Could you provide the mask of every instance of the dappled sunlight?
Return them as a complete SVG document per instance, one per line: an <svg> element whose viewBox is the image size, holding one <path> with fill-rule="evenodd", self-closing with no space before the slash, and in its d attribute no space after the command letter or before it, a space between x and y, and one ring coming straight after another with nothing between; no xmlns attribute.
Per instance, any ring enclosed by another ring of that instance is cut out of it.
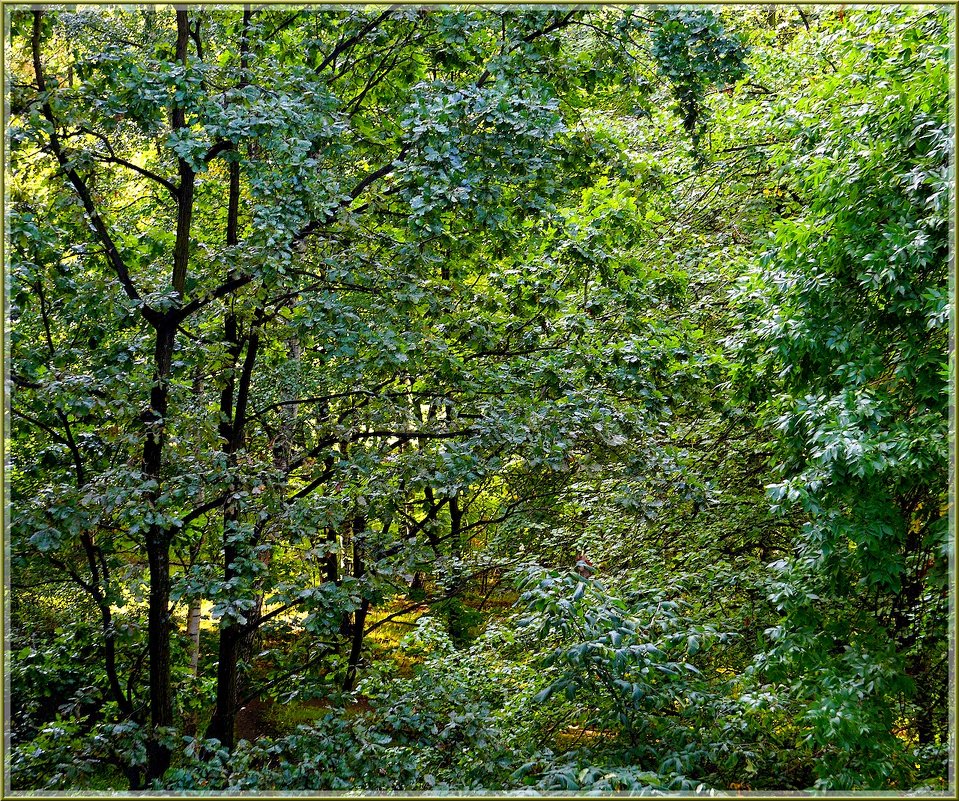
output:
<svg viewBox="0 0 959 801"><path fill-rule="evenodd" d="M79 6L12 7L8 18L5 252L8 256L9 780L12 792L283 793L674 793L868 791L946 796L955 789L950 724L955 543L950 490L953 301L950 279L955 9L949 6L663 5Z"/></svg>

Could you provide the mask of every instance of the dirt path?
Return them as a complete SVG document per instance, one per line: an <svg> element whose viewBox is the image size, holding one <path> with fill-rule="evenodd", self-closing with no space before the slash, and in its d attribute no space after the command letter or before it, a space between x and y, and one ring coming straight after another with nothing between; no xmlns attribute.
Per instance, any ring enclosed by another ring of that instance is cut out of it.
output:
<svg viewBox="0 0 959 801"><path fill-rule="evenodd" d="M273 725L269 713L272 703L257 699L250 702L237 712L235 727L235 740L245 739L251 742L262 736L274 736L278 733Z"/></svg>

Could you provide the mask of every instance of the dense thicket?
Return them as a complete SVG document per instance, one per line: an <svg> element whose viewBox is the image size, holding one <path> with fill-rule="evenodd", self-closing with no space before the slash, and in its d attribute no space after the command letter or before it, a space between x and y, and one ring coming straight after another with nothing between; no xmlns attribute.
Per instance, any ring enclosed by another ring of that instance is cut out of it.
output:
<svg viewBox="0 0 959 801"><path fill-rule="evenodd" d="M17 789L692 789L938 789L948 782L949 405L950 12L933 9L483 8L368 7L363 9L36 10L11 14L9 166L12 786Z"/></svg>

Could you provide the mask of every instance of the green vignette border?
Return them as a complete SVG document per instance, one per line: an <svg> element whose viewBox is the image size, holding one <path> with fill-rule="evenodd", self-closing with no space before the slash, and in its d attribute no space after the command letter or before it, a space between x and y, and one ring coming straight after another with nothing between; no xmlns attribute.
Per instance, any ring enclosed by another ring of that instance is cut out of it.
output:
<svg viewBox="0 0 959 801"><path fill-rule="evenodd" d="M769 792L756 791L656 792L655 797L695 798L704 797L765 799L821 797L867 799L922 798L959 798L959 760L957 756L959 713L959 672L956 665L959 646L959 555L959 516L956 509L959 448L957 437L959 382L956 346L959 327L959 277L957 273L957 231L959 227L959 204L957 200L957 155L959 148L959 0L927 0L918 3L889 0L849 3L842 0L743 2L731 0L685 0L681 2L596 2L560 3L549 0L497 0L489 3L442 0L390 3L385 0L326 0L316 3L299 0L275 0L246 4L228 0L195 0L185 3L140 3L121 0L81 0L75 3L56 2L30 3L0 0L0 19L4 49L0 73L3 131L0 141L0 195L3 199L3 215L0 221L0 261L3 267L3 283L0 301L0 376L4 380L0 393L0 490L3 498L0 571L0 640L4 649L1 666L0 719L3 727L0 748L3 776L0 785L0 799L72 799L126 797L149 799L181 798L272 799L301 798L330 799L353 798L396 798L403 799L533 797L559 799L591 797L597 794L548 791L503 793L499 792L369 793L349 791L234 794L215 792L205 794L132 792L11 792L8 765L9 742L8 709L9 688L7 635L9 618L8 594L9 568L9 498L6 465L10 419L7 395L8 363L6 219L7 205L6 185L7 165L6 131L9 113L6 84L6 47L9 35L8 9L90 6L145 6L181 8L243 6L308 6L318 10L339 6L368 6L393 5L450 7L462 5L576 7L639 5L772 6L940 6L952 8L951 67L950 97L953 143L950 230L950 277L949 367L950 375L949 430L950 436L949 529L952 539L949 558L950 591L949 608L951 641L949 649L950 731L949 790L944 792L903 794L890 791L791 791ZM638 793L614 792L603 797L636 797Z"/></svg>

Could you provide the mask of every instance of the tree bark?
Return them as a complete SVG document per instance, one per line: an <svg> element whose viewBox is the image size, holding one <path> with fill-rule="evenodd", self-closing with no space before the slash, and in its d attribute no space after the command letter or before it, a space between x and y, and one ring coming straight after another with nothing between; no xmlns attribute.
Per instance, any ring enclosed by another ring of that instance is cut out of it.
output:
<svg viewBox="0 0 959 801"><path fill-rule="evenodd" d="M169 750L162 744L159 729L172 725L172 693L170 679L169 557L170 535L161 525L152 524L145 535L150 575L150 588L148 612L148 652L150 663L149 698L151 731L147 743L146 781L159 780L169 765ZM163 461L164 441L163 427L168 405L168 389L176 327L155 310L144 303L141 313L155 329L154 372L149 404L141 417L145 435L142 458L144 477L155 482L155 488L144 496L148 505L157 497ZM77 194L107 256L108 261L129 298L141 300L125 263L96 207L88 184L71 164L61 145L57 132L57 125L49 99L42 102L42 112L51 125L50 146L58 163ZM46 93L40 50L43 10L35 10L33 19L32 54L38 89ZM105 635L105 655L109 674L111 665L115 666L115 649L109 605L104 598L99 603ZM180 222L185 210L181 204L178 210L178 236L174 257L174 285L178 268L185 269L184 253L188 254L179 240ZM185 24L185 12L178 12L178 51ZM114 695L119 690L119 681L114 671L109 679ZM129 773L131 787L139 787L139 770ZM121 709L130 707L121 700Z"/></svg>
<svg viewBox="0 0 959 801"><path fill-rule="evenodd" d="M147 745L147 782L160 779L170 765L170 750L162 742L161 729L173 725L173 705L171 681L170 646L171 627L170 606L170 531L155 522L148 529L146 540L150 580L150 588L148 605L150 716L152 730ZM143 473L159 485L161 478L165 437L164 426L168 403L168 387L175 336L175 326L160 326L156 331L154 379L149 410L144 416L147 431L143 455ZM147 500L150 504L158 493L156 488L148 496Z"/></svg>
<svg viewBox="0 0 959 801"><path fill-rule="evenodd" d="M233 748L239 693L238 666L242 644L255 626L255 617L243 624L234 619L220 628L219 637L215 709L206 733L208 738L215 738L227 749ZM259 342L255 328L246 339L247 350L238 387L235 383L233 368L229 370L220 401L220 431L230 467L235 467L237 451L243 446L249 390ZM230 161L226 232L227 247L237 246L239 238L240 165L239 161ZM227 502L223 514L224 553L223 558L224 580L228 582L236 575L234 563L238 555L237 543L232 539L233 528L240 518L235 503ZM224 321L224 338L234 366L242 351L243 341L239 331L239 322L231 308ZM245 86L249 44L248 36L251 17L250 7L244 7L240 45L241 65L240 86Z"/></svg>
<svg viewBox="0 0 959 801"><path fill-rule="evenodd" d="M215 710L206 737L217 738L226 749L232 749L238 696L238 664L241 644L244 638L255 626L252 610L251 617L245 623L233 618L220 628ZM259 338L255 331L248 336L246 353L238 387L235 408L232 403L233 389L231 379L221 398L221 415L232 413L232 421L225 420L220 430L227 436L226 449L230 466L234 466L236 454L243 446L249 388L258 348ZM239 521L239 511L235 503L228 501L224 508L223 521L224 553L223 561L225 582L230 582L237 575L235 565L239 552L236 540L236 526ZM235 321L231 317L226 323L233 323L235 332Z"/></svg>
<svg viewBox="0 0 959 801"><path fill-rule="evenodd" d="M234 734L239 687L237 667L240 641L242 634L240 626L232 624L221 629L219 638L216 698L216 706L206 733L206 737L216 739L227 749L232 749L234 744Z"/></svg>
<svg viewBox="0 0 959 801"><path fill-rule="evenodd" d="M351 648L348 660L348 666L343 689L350 692L355 684L365 631L365 621L369 607L369 600L364 598L359 609L357 610L354 621Z"/></svg>
<svg viewBox="0 0 959 801"><path fill-rule="evenodd" d="M365 632L365 621L369 607L369 600L365 598L361 601L360 608L355 612L352 629L351 644L343 690L350 691L354 688ZM365 572L363 553L362 535L366 527L366 519L362 516L358 515L353 518L351 527L354 556L353 563L353 576L358 579L362 578Z"/></svg>
<svg viewBox="0 0 959 801"><path fill-rule="evenodd" d="M325 581L339 585L339 555L335 547L337 543L336 529L332 526L327 528L326 533L326 542L328 549L324 560L325 576Z"/></svg>
<svg viewBox="0 0 959 801"><path fill-rule="evenodd" d="M451 525L451 552L454 557L461 558L463 553L462 528L463 513L459 504L458 496L453 496L449 502L449 509Z"/></svg>
<svg viewBox="0 0 959 801"><path fill-rule="evenodd" d="M152 729L147 744L147 782L158 781L169 767L171 756L161 730L173 726L173 702L170 645L172 626L170 611L170 560L171 530L156 522L149 527L146 540L150 580L149 604L148 608L150 712ZM169 387L177 324L165 318L155 322L154 378L149 409L144 416L146 431L143 458L144 475L156 482L150 501L157 496L162 474ZM194 173L183 159L179 159L178 168L180 178L171 286L182 299L190 255L190 230L192 222ZM187 10L176 11L177 36L176 59L186 67L190 30ZM185 108L176 105L172 111L172 128L185 128Z"/></svg>

